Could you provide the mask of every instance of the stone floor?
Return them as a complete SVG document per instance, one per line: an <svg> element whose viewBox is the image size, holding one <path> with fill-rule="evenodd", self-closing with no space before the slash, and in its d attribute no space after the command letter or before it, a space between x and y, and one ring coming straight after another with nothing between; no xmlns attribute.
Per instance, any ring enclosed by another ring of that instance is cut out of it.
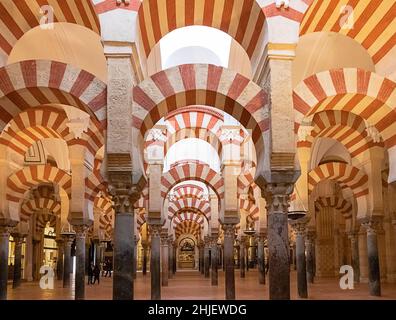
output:
<svg viewBox="0 0 396 320"><path fill-rule="evenodd" d="M165 300L220 300L224 299L224 276L223 272L219 272L219 287L212 287L210 284L210 279L206 279L195 271L179 271L174 278L169 280L169 287L162 287L162 298ZM382 284L382 298L370 297L368 294L368 284L360 284L356 285L354 290L341 290L339 286L338 279L333 279L317 279L315 284L309 285L309 298L313 300L357 300L380 299L392 299L396 300L396 284ZM75 298L72 288L64 289L60 281L55 281L55 290L41 290L38 282L22 283L21 287L17 289L13 289L9 285L8 294L8 300L67 300ZM262 285L258 284L258 275L256 270L251 270L246 274L246 278L240 279L238 270L236 273L236 297L240 300L264 300L268 299L268 285ZM93 300L110 300L112 297L112 281L108 278L101 278L101 285L94 285L86 286L86 299ZM139 272L135 284L135 299L144 300L150 299L150 274L145 277ZM297 299L296 288L296 274L292 271L291 278L291 291L292 299Z"/></svg>

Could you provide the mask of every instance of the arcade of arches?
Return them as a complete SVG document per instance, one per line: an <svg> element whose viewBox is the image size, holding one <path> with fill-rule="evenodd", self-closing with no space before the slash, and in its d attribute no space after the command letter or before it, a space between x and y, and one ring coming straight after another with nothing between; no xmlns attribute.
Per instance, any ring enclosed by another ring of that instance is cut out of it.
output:
<svg viewBox="0 0 396 320"><path fill-rule="evenodd" d="M396 0L349 1L345 0L122 0L0 0L0 299L42 299L39 283L44 266L54 269L56 298L75 299L95 298L106 285L109 299L166 299L179 293L175 283L187 282L190 290L204 290L203 299L262 299L321 298L336 298L342 290L344 299L354 295L360 298L396 298ZM94 294L86 283L87 271L90 265L113 269L112 277L102 279ZM340 268L346 265L356 291L339 289ZM178 298L190 296L181 290Z"/></svg>

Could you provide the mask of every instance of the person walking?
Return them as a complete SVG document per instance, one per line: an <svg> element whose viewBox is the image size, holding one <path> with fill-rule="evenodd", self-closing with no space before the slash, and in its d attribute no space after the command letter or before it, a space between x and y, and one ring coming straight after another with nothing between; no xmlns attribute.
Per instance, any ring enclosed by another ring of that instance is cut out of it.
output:
<svg viewBox="0 0 396 320"><path fill-rule="evenodd" d="M100 269L98 265L95 265L94 270L93 268L93 272L94 280L92 284L95 284L97 280L99 286L100 282Z"/></svg>
<svg viewBox="0 0 396 320"><path fill-rule="evenodd" d="M93 275L94 267L93 263L91 261L91 263L88 268L88 285L92 284Z"/></svg>

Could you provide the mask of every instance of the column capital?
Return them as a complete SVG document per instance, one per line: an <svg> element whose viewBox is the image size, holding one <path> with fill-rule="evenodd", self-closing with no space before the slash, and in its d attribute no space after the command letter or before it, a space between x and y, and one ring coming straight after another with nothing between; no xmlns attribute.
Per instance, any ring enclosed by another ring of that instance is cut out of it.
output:
<svg viewBox="0 0 396 320"><path fill-rule="evenodd" d="M290 224L294 232L299 236L306 236L307 232L307 224L309 223L310 219L310 217L305 217L295 220L289 220L289 224Z"/></svg>
<svg viewBox="0 0 396 320"><path fill-rule="evenodd" d="M383 217L381 216L374 216L370 217L363 219L360 221L362 225L366 230L368 235L375 235L382 231L382 223Z"/></svg>
<svg viewBox="0 0 396 320"><path fill-rule="evenodd" d="M313 242L316 238L317 234L316 236L316 231L308 228L306 238L307 241L311 241Z"/></svg>
<svg viewBox="0 0 396 320"><path fill-rule="evenodd" d="M76 239L85 239L87 235L89 230L89 226L87 225L75 225L73 227L76 233L75 235Z"/></svg>
<svg viewBox="0 0 396 320"><path fill-rule="evenodd" d="M235 226L237 225L233 224L223 224L222 227L224 231L224 237L226 238L230 237L234 237L235 235Z"/></svg>
<svg viewBox="0 0 396 320"><path fill-rule="evenodd" d="M152 237L161 237L162 227L162 225L156 224L149 224L149 230L151 234Z"/></svg>
<svg viewBox="0 0 396 320"><path fill-rule="evenodd" d="M0 225L0 238L6 238L8 239L10 237L12 229L14 228L10 226L6 226Z"/></svg>

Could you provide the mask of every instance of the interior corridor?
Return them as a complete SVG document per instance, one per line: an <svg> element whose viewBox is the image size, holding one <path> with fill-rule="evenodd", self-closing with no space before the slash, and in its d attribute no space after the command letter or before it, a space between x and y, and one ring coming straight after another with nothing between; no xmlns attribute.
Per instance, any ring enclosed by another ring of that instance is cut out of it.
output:
<svg viewBox="0 0 396 320"><path fill-rule="evenodd" d="M210 286L210 278L206 278L197 271L178 271L174 278L169 280L169 287L162 287L162 300L224 300L224 273L219 270L219 286ZM382 297L373 297L368 295L367 284L356 284L354 290L341 290L337 278L317 279L314 284L309 284L309 300L383 300L396 299L396 284L383 284L383 292ZM74 300L74 280L70 288L62 288L62 281L55 281L55 286L54 290L41 290L38 282L26 282L16 289L9 287L8 294L8 300ZM238 300L269 300L268 285L259 285L257 270L248 270L244 279L239 277L238 269L235 274L236 280L236 296ZM100 285L86 285L86 300L112 300L112 278L101 277L100 281ZM144 276L139 271L135 284L135 300L150 300L150 273ZM297 295L297 287L296 272L291 271L291 299L295 300L299 299Z"/></svg>

